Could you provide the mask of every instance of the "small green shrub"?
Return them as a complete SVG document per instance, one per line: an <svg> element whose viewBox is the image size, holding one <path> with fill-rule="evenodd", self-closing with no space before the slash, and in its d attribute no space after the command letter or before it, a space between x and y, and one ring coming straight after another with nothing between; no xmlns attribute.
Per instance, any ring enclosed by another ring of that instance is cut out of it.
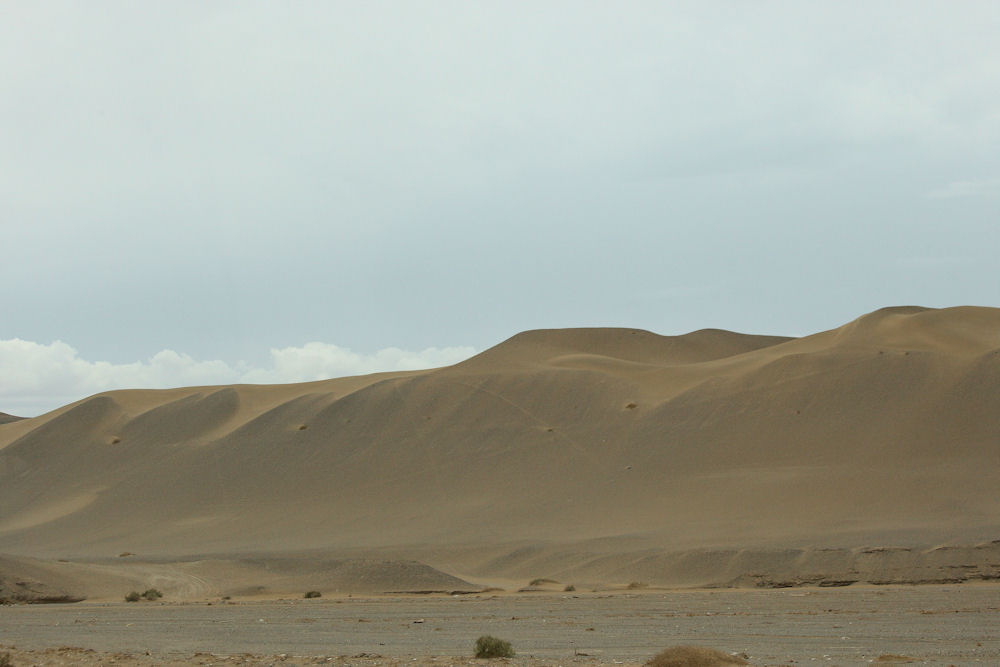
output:
<svg viewBox="0 0 1000 667"><path fill-rule="evenodd" d="M476 640L475 647L475 658L495 658L502 657L507 658L514 657L515 653L510 642L488 635L483 635Z"/></svg>
<svg viewBox="0 0 1000 667"><path fill-rule="evenodd" d="M313 590L305 593L303 597L307 599L314 598L318 598L322 596L320 591Z"/></svg>
<svg viewBox="0 0 1000 667"><path fill-rule="evenodd" d="M158 590L154 588L151 588L142 593L142 597L147 600L152 601L163 597L163 594Z"/></svg>
<svg viewBox="0 0 1000 667"><path fill-rule="evenodd" d="M125 597L125 602L138 602L142 597L140 593L136 591L130 591Z"/></svg>

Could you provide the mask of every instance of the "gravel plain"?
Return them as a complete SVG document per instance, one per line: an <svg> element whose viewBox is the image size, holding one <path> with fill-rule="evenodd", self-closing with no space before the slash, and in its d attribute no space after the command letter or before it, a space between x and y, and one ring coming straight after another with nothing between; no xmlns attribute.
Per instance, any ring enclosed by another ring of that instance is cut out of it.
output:
<svg viewBox="0 0 1000 667"><path fill-rule="evenodd" d="M570 663L639 664L667 646L694 644L743 655L754 665L841 665L890 664L884 656L904 656L917 665L1000 665L1000 585L978 585L791 589L769 590L647 591L632 593L497 594L267 600L217 600L198 603L89 603L0 607L0 653L9 652L15 665L115 664L120 665L185 664L223 664L454 665L470 663L474 640L484 633L510 640L519 654L512 662L525 665L561 665Z"/></svg>

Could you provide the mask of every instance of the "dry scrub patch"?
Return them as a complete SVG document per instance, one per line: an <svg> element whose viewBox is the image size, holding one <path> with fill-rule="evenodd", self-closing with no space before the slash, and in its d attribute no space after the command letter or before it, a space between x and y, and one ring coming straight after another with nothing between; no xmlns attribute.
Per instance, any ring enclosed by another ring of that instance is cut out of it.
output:
<svg viewBox="0 0 1000 667"><path fill-rule="evenodd" d="M727 667L731 665L745 665L749 664L746 660L717 650L694 646L677 646L664 650L644 664L648 667Z"/></svg>
<svg viewBox="0 0 1000 667"><path fill-rule="evenodd" d="M501 639L490 635L483 635L476 640L474 652L475 657L479 659L506 658L510 658L514 657L515 653L510 642Z"/></svg>

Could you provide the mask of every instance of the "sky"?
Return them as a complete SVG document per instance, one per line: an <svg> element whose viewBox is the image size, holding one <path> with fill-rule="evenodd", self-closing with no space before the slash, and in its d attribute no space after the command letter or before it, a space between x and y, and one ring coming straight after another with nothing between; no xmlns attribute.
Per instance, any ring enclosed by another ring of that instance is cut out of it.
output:
<svg viewBox="0 0 1000 667"><path fill-rule="evenodd" d="M432 2L40 2L0 3L0 411L30 417L106 389L246 382L285 382L454 363L528 328L632 326L670 335L711 327L754 333L803 335L835 327L885 305L1000 305L1000 2L585 2Z"/></svg>

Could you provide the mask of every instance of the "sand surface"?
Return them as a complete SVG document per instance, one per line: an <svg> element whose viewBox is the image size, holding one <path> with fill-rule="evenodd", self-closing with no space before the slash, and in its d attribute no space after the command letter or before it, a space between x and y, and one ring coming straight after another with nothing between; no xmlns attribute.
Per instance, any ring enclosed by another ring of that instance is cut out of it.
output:
<svg viewBox="0 0 1000 667"><path fill-rule="evenodd" d="M415 662L422 665L469 665L474 639L485 632L511 641L518 653L515 665L639 664L667 646L693 644L747 656L754 665L865 665L882 655L908 656L917 665L1000 665L1000 588L990 585L967 585L764 591L648 591L641 594L548 594L490 596L349 598L201 604L135 603L15 606L0 610L0 644L14 645L21 664L110 664L206 664L322 664L389 665ZM78 647L99 653L47 651L59 647Z"/></svg>
<svg viewBox="0 0 1000 667"><path fill-rule="evenodd" d="M0 412L0 424L10 423L23 419L20 417Z"/></svg>
<svg viewBox="0 0 1000 667"><path fill-rule="evenodd" d="M300 593L306 590L373 592L447 589L543 577L608 589L634 581L661 586L775 586L817 584L983 581L1000 577L1000 309L969 307L936 309L906 307L878 310L835 329L799 338L748 335L713 329L669 337L631 328L526 331L454 367L272 386L233 386L104 392L42 416L0 424L0 576L0 597L35 594L118 599L133 586L162 585L174 601L232 592Z"/></svg>

